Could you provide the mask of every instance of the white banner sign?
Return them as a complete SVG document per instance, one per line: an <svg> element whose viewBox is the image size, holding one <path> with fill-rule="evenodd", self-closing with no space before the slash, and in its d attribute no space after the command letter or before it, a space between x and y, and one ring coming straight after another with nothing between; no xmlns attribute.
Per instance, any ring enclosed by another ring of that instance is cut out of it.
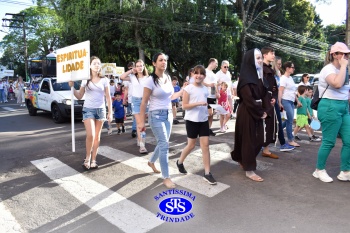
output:
<svg viewBox="0 0 350 233"><path fill-rule="evenodd" d="M116 75L120 77L122 73L123 75L124 72L124 67L116 67Z"/></svg>
<svg viewBox="0 0 350 233"><path fill-rule="evenodd" d="M6 76L14 76L14 70L3 70L3 75Z"/></svg>
<svg viewBox="0 0 350 233"><path fill-rule="evenodd" d="M117 74L117 70L116 63L103 63L101 64L102 68L102 74L105 75L111 75L116 76Z"/></svg>
<svg viewBox="0 0 350 233"><path fill-rule="evenodd" d="M82 80L86 80L90 78L90 41L86 41L80 43L63 48L56 51L57 73L57 82L60 83L64 82Z"/></svg>

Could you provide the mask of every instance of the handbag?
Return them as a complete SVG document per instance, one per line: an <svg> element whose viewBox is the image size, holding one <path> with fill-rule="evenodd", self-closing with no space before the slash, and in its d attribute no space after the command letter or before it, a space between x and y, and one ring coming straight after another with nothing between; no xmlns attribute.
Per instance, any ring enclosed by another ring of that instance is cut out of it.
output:
<svg viewBox="0 0 350 233"><path fill-rule="evenodd" d="M311 103L311 107L313 110L317 110L318 106L319 103L323 96L329 85L327 85L327 86L321 97L319 97L319 93L318 88L316 90L313 96Z"/></svg>

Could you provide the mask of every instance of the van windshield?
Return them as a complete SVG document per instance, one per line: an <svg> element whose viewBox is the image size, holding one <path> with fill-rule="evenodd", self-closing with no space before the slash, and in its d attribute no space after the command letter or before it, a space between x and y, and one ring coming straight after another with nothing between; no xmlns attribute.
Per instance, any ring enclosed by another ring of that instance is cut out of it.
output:
<svg viewBox="0 0 350 233"><path fill-rule="evenodd" d="M59 83L58 84L56 79L52 79L52 84L54 92L55 91L67 91L71 90L70 86L69 86L68 82ZM80 86L80 82L78 81L79 82L74 82L74 88L77 90L79 90Z"/></svg>

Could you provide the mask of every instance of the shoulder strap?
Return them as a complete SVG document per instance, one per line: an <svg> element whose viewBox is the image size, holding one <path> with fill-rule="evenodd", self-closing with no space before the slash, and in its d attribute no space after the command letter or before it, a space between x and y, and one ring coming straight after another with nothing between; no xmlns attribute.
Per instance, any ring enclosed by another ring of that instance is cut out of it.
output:
<svg viewBox="0 0 350 233"><path fill-rule="evenodd" d="M329 84L328 84L325 90L320 98L322 98L324 94L329 86Z"/></svg>

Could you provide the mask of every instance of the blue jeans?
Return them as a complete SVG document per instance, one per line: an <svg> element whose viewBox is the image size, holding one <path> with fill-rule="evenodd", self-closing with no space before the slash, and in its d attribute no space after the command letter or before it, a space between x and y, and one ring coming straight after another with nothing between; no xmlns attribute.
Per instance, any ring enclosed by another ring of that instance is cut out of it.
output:
<svg viewBox="0 0 350 233"><path fill-rule="evenodd" d="M0 89L0 102L6 102L6 98L5 91L4 89Z"/></svg>
<svg viewBox="0 0 350 233"><path fill-rule="evenodd" d="M136 124L136 120L135 116L132 116L132 121L133 119L132 126L132 130L136 131L137 129Z"/></svg>
<svg viewBox="0 0 350 233"><path fill-rule="evenodd" d="M130 103L128 103L127 110L127 115L133 114L132 113L132 104Z"/></svg>
<svg viewBox="0 0 350 233"><path fill-rule="evenodd" d="M281 100L284 110L286 111L287 119L284 123L283 121L283 128L286 127L286 129L288 140L289 142L293 141L294 137L292 133L293 131L294 110L294 103L295 102L283 99Z"/></svg>
<svg viewBox="0 0 350 233"><path fill-rule="evenodd" d="M285 141L283 129L281 116L280 107L278 103L276 102L275 106L275 110L278 122L278 137L280 144L280 145L284 145L285 143Z"/></svg>
<svg viewBox="0 0 350 233"><path fill-rule="evenodd" d="M173 118L172 109L163 109L159 110L150 111L148 115L149 120L149 124L155 137L157 141L157 145L150 159L150 162L153 163L159 158L162 175L164 179L169 178L168 160L169 144L169 140L171 132Z"/></svg>

